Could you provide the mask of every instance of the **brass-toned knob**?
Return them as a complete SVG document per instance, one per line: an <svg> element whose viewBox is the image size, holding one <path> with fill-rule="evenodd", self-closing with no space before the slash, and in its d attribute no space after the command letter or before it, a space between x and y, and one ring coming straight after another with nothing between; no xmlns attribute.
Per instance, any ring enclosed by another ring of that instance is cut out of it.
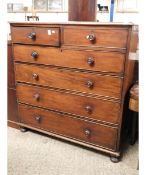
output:
<svg viewBox="0 0 146 175"><path fill-rule="evenodd" d="M87 137L89 137L91 134L91 130L87 129L85 129L84 132Z"/></svg>
<svg viewBox="0 0 146 175"><path fill-rule="evenodd" d="M35 119L39 124L41 120L41 117L39 116L35 116Z"/></svg>
<svg viewBox="0 0 146 175"><path fill-rule="evenodd" d="M87 81L87 83L86 84L88 88L92 89L94 85L95 84L91 81Z"/></svg>
<svg viewBox="0 0 146 175"><path fill-rule="evenodd" d="M95 62L93 57L89 57L87 60L87 63L91 66L95 65L94 64L94 62Z"/></svg>
<svg viewBox="0 0 146 175"><path fill-rule="evenodd" d="M31 54L32 58L34 59L38 58L39 54L35 51L34 50Z"/></svg>
<svg viewBox="0 0 146 175"><path fill-rule="evenodd" d="M38 74L34 73L33 72L32 77L34 80L38 80L39 78Z"/></svg>
<svg viewBox="0 0 146 175"><path fill-rule="evenodd" d="M41 100L40 99L40 95L37 93L33 95L34 99L37 101Z"/></svg>
<svg viewBox="0 0 146 175"><path fill-rule="evenodd" d="M90 105L86 105L88 106L85 106L85 110L89 113L92 113L92 107Z"/></svg>
<svg viewBox="0 0 146 175"><path fill-rule="evenodd" d="M90 41L94 41L96 38L95 34L90 34L86 36L86 39Z"/></svg>
<svg viewBox="0 0 146 175"><path fill-rule="evenodd" d="M29 38L33 40L37 39L36 38L36 33L34 32L32 32L28 34L28 38Z"/></svg>

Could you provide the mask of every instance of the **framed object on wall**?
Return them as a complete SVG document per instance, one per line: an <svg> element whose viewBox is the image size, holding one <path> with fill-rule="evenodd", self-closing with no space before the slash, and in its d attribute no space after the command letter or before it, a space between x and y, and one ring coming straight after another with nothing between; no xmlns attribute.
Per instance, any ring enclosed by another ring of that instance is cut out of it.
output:
<svg viewBox="0 0 146 175"><path fill-rule="evenodd" d="M138 12L138 0L117 0L117 6L116 11L119 12L132 12L130 13L134 12L132 13L136 12L134 13Z"/></svg>
<svg viewBox="0 0 146 175"><path fill-rule="evenodd" d="M13 12L24 12L24 7L23 3L13 3Z"/></svg>
<svg viewBox="0 0 146 175"><path fill-rule="evenodd" d="M47 11L48 1L49 0L33 0L33 9L36 11Z"/></svg>
<svg viewBox="0 0 146 175"><path fill-rule="evenodd" d="M21 0L21 3L14 3L13 4L13 0L10 0L12 3L7 3L7 12L10 13L22 13L26 12L25 8L26 9L27 8L27 12L32 13L32 12L43 13L47 13L52 12L50 13L59 12L67 12L68 8L68 0L30 0L28 1L32 1L26 6L25 0Z"/></svg>
<svg viewBox="0 0 146 175"><path fill-rule="evenodd" d="M63 11L63 0L48 0L48 11Z"/></svg>
<svg viewBox="0 0 146 175"><path fill-rule="evenodd" d="M13 3L8 3L7 6L7 12L9 13L13 12Z"/></svg>

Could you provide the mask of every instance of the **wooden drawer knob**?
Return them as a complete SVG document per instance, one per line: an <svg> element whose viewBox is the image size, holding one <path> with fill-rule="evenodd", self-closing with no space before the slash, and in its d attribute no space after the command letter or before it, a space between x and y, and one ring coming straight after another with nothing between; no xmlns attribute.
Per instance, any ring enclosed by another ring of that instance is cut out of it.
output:
<svg viewBox="0 0 146 175"><path fill-rule="evenodd" d="M31 57L34 59L38 58L39 54L35 51L34 51L31 53Z"/></svg>
<svg viewBox="0 0 146 175"><path fill-rule="evenodd" d="M96 37L94 34L90 34L86 36L86 39L90 41L95 41Z"/></svg>
<svg viewBox="0 0 146 175"><path fill-rule="evenodd" d="M94 64L94 62L95 62L93 57L89 57L87 60L87 63L91 66L95 65Z"/></svg>
<svg viewBox="0 0 146 175"><path fill-rule="evenodd" d="M34 80L38 80L39 79L39 75L35 73L34 74L33 72L32 77Z"/></svg>
<svg viewBox="0 0 146 175"><path fill-rule="evenodd" d="M36 39L36 33L34 32L32 32L28 34L28 38L34 40Z"/></svg>
<svg viewBox="0 0 146 175"><path fill-rule="evenodd" d="M84 132L87 137L91 136L91 130L87 129L85 129Z"/></svg>
<svg viewBox="0 0 146 175"><path fill-rule="evenodd" d="M33 95L34 99L37 101L41 100L40 99L40 95L37 93Z"/></svg>
<svg viewBox="0 0 146 175"><path fill-rule="evenodd" d="M39 116L35 116L35 119L39 124L41 120L41 117Z"/></svg>
<svg viewBox="0 0 146 175"><path fill-rule="evenodd" d="M91 81L87 81L87 83L86 84L88 88L92 89L94 85L95 84Z"/></svg>
<svg viewBox="0 0 146 175"><path fill-rule="evenodd" d="M85 105L85 109L88 113L92 113L92 107L88 105L86 107Z"/></svg>

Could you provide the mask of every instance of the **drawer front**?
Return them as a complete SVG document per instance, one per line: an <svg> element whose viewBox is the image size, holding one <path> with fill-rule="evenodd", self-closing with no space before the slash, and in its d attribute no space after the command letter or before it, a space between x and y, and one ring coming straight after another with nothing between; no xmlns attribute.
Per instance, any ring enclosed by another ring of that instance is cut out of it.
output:
<svg viewBox="0 0 146 175"><path fill-rule="evenodd" d="M59 46L60 44L60 32L59 28L47 28L31 27L12 27L12 31L11 29L12 35L12 42L15 43L33 44L39 44L46 45Z"/></svg>
<svg viewBox="0 0 146 175"><path fill-rule="evenodd" d="M91 46L106 47L125 48L127 47L126 44L127 43L128 31L126 28L124 29L117 28L113 29L109 28L101 28L103 29L97 28L92 28L94 29L86 28L64 28L64 45L76 45Z"/></svg>
<svg viewBox="0 0 146 175"><path fill-rule="evenodd" d="M96 124L91 122L85 121L70 117L66 115L60 114L53 112L45 110L35 108L28 106L23 105L19 105L19 114L21 122L33 127L39 128L61 135L81 141L88 142L86 143L97 145L110 149L115 150L116 146L117 133L117 129L109 127L107 127L103 125Z"/></svg>
<svg viewBox="0 0 146 175"><path fill-rule="evenodd" d="M31 83L33 84L46 86L64 89L77 91L80 92L90 93L96 95L108 96L116 98L120 98L121 96L122 80L119 78L107 75L96 74L90 73L75 72L68 70L54 68L41 66L36 66L24 64L15 64L16 81L23 82Z"/></svg>
<svg viewBox="0 0 146 175"><path fill-rule="evenodd" d="M124 69L125 55L121 53L115 52L108 52L85 50L87 51L79 50L81 51L75 50L62 50L58 48L43 47L37 46L31 46L19 45L15 44L13 48L14 48L14 57L15 61L32 62L30 63L43 64L54 65L67 67L74 68L85 69L94 71L113 72L120 73L124 72Z"/></svg>
<svg viewBox="0 0 146 175"><path fill-rule="evenodd" d="M97 120L104 121L115 124L119 123L120 105L119 103L109 101L105 100L97 99L89 97L77 95L78 94L70 94L64 91L55 91L55 90L38 87L30 86L31 85L18 84L17 87L17 95L18 101L24 103L51 109L68 113L70 113L81 116L91 118Z"/></svg>

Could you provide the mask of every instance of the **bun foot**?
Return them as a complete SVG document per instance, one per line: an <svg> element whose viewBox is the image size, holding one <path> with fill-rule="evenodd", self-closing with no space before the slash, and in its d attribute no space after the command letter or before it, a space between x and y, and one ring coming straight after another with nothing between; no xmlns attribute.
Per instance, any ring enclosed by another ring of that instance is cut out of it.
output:
<svg viewBox="0 0 146 175"><path fill-rule="evenodd" d="M27 132L27 129L22 127L20 129L21 132Z"/></svg>
<svg viewBox="0 0 146 175"><path fill-rule="evenodd" d="M118 163L120 160L120 158L118 157L111 156L110 159L113 163Z"/></svg>

